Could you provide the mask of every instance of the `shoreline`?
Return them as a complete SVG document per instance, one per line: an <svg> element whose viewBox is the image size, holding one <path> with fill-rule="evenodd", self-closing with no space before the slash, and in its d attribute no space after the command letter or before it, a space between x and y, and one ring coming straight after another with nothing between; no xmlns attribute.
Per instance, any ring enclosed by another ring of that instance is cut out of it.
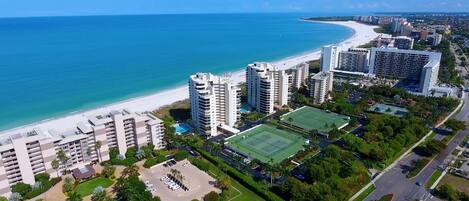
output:
<svg viewBox="0 0 469 201"><path fill-rule="evenodd" d="M0 131L0 135L6 134L26 132L36 128L44 130L54 130L61 131L73 128L79 121L85 121L87 116L95 115L110 112L108 111L126 109L135 112L151 111L184 99L188 99L188 89L186 85L175 87L175 88L163 90L152 94L140 96L117 102L101 106L100 107L84 111L79 111L67 114L63 116L49 118L29 124L13 128ZM344 26L353 30L352 36L336 44L343 49L354 47L367 43L376 37L379 34L373 31L376 26L366 25L352 21L315 21L303 20L309 22L335 24L340 26ZM297 64L312 60L320 59L320 50L313 50L276 61L269 62L276 65L281 69L287 69ZM237 71L224 73L235 83L244 82L245 78L244 68Z"/></svg>

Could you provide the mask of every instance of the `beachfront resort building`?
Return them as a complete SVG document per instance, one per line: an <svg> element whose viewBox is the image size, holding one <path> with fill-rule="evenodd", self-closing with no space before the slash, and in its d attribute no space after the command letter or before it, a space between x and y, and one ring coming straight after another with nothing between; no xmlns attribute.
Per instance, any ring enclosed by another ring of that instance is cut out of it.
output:
<svg viewBox="0 0 469 201"><path fill-rule="evenodd" d="M403 49L392 47L396 45L396 41L399 37L393 39L389 45L376 48L374 47L369 51L365 49L355 48L339 52L337 46L327 46L322 48L321 67L321 72L334 72L334 74L349 74L357 76L377 77L400 80L399 85L403 87L414 94L428 96L434 94L446 94L447 89L437 86L439 67L442 53L426 51L421 51L405 49L412 46L413 41L406 37L400 45Z"/></svg>
<svg viewBox="0 0 469 201"><path fill-rule="evenodd" d="M238 122L240 118L240 107L241 99L240 101L241 92L240 88L228 80L224 78L207 73L196 73L198 74L191 75L189 81L189 92L191 108L191 113L192 121L199 133L209 136L214 136L218 135L217 128L227 126L231 128L235 126L236 122Z"/></svg>
<svg viewBox="0 0 469 201"><path fill-rule="evenodd" d="M119 152L120 155L124 156L128 148L132 147L139 148L151 144L155 146L155 149L161 149L165 147L165 144L163 140L164 132L163 122L152 114L148 113L133 113L126 110L120 111L113 111L109 113L95 116L88 117L88 122L78 124L78 130L82 133L93 137L95 142L100 141L102 145L99 151L101 159L98 161L104 161L109 160L109 153L111 148L116 148Z"/></svg>
<svg viewBox="0 0 469 201"><path fill-rule="evenodd" d="M266 114L270 114L274 112L274 105L282 106L288 104L289 94L289 81L290 77L285 71L281 70L277 67L265 62L258 62L251 64L249 64L246 70L246 77L247 93L248 103L259 112Z"/></svg>
<svg viewBox="0 0 469 201"><path fill-rule="evenodd" d="M338 46L333 45L330 45L322 47L320 63L321 63L321 71L326 72L328 72L337 68L338 63L339 55L340 50Z"/></svg>
<svg viewBox="0 0 469 201"><path fill-rule="evenodd" d="M426 96L430 95L436 84L437 80L441 57L441 53L436 52L409 50L390 48L371 48L370 65L370 74L373 74L379 77L401 80L407 82L416 82L418 86L414 92Z"/></svg>
<svg viewBox="0 0 469 201"><path fill-rule="evenodd" d="M339 57L337 69L342 71L357 72L367 72L368 70L368 66L369 50L364 48L351 48L347 51L342 51L340 52L338 57Z"/></svg>
<svg viewBox="0 0 469 201"><path fill-rule="evenodd" d="M317 105L324 103L327 99L329 92L331 92L333 88L333 73L334 72L331 71L327 72L320 72L312 76L311 75L310 84L310 96L312 97L314 105L315 104L319 104Z"/></svg>
<svg viewBox="0 0 469 201"><path fill-rule="evenodd" d="M303 63L296 65L291 68L287 69L286 72L289 76L289 81L291 89L295 89L297 90L299 89L306 84L307 83L305 83L308 78L309 74L309 64L307 63Z"/></svg>
<svg viewBox="0 0 469 201"><path fill-rule="evenodd" d="M34 129L24 133L13 133L5 134L0 137L0 195L7 196L11 193L11 187L20 182L33 185L36 182L34 176L40 173L47 173L55 177L58 176L56 172L62 172L65 170L80 169L93 162L109 160L109 148L118 148L120 154L125 155L126 149L130 147L134 147L139 148L150 143L154 144L156 148L163 148L162 137L164 133L164 128L161 120L149 114L132 113L125 111L113 112L107 115L99 116L90 118L88 122L79 123L77 127L64 131L59 132L52 130L45 131L38 129ZM57 155L61 149L69 159L65 164L61 164L57 171L52 166L52 161L59 160ZM99 140L102 145L100 151L97 150L96 144Z"/></svg>

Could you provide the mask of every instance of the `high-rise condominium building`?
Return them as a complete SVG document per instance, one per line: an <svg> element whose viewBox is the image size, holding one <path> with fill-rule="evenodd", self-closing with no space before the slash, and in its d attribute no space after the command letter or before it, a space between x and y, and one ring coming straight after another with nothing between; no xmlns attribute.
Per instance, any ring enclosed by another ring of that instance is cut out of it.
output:
<svg viewBox="0 0 469 201"><path fill-rule="evenodd" d="M393 48L371 48L370 69L370 74L374 74L379 77L389 78L402 80L418 82L419 84L418 92L425 96L429 95L437 82L439 66L440 66L441 53L424 51L409 50L405 50Z"/></svg>
<svg viewBox="0 0 469 201"><path fill-rule="evenodd" d="M79 123L77 127L72 129L60 132L52 130L46 131L35 129L25 133L13 133L0 136L0 195L6 196L11 193L11 186L20 182L33 185L35 181L34 175L41 173L47 173L53 176L58 176L56 172L62 172L66 167L69 171L74 168L80 168L94 161L101 161L109 159L109 148L117 148L120 154L125 155L126 149L130 147L134 147L139 148L150 143L155 145L156 148L163 148L164 144L162 140L164 132L164 128L161 120L149 114L132 113L125 111L115 112L103 116L91 117L88 122ZM69 159L65 165L61 164L58 170L53 169L52 165L52 161L57 160L57 154L61 149ZM99 140L102 146L99 152L97 149L96 144Z"/></svg>
<svg viewBox="0 0 469 201"><path fill-rule="evenodd" d="M328 72L335 69L337 67L338 63L338 57L340 50L338 46L330 45L328 46L326 46L322 47L321 56L320 63L321 61L321 71L326 72Z"/></svg>
<svg viewBox="0 0 469 201"><path fill-rule="evenodd" d="M191 75L189 81L189 87L191 110L191 116L198 132L210 136L217 136L217 127L224 125L233 127L240 118L240 88L224 78L207 73L196 73L198 74Z"/></svg>
<svg viewBox="0 0 469 201"><path fill-rule="evenodd" d="M440 34L432 34L434 35L429 35L427 39L428 43L433 46L436 46L440 44L442 40L442 35Z"/></svg>
<svg viewBox="0 0 469 201"><path fill-rule="evenodd" d="M398 37L394 37L394 47L398 48L399 49L412 49L414 44L414 39L411 38L406 36L400 36Z"/></svg>
<svg viewBox="0 0 469 201"><path fill-rule="evenodd" d="M327 98L328 92L332 91L333 85L333 72L331 71L329 72L320 72L312 76L310 80L310 96L312 97L314 105L315 104L322 104Z"/></svg>
<svg viewBox="0 0 469 201"><path fill-rule="evenodd" d="M291 88L296 89L300 89L305 83L309 75L309 64L307 63L301 63L291 68L286 70L286 72L289 76L290 78L289 83L291 84Z"/></svg>
<svg viewBox="0 0 469 201"><path fill-rule="evenodd" d="M281 70L274 66L268 63L262 62L257 62L252 64L249 64L246 70L247 95L248 99L248 103L253 107L259 112L267 114L273 113L274 109L274 104L279 105L287 105L289 96L289 75L285 71Z"/></svg>
<svg viewBox="0 0 469 201"><path fill-rule="evenodd" d="M339 53L338 70L354 72L367 72L368 70L368 65L369 51L368 49L360 48L351 48L347 51L342 51Z"/></svg>

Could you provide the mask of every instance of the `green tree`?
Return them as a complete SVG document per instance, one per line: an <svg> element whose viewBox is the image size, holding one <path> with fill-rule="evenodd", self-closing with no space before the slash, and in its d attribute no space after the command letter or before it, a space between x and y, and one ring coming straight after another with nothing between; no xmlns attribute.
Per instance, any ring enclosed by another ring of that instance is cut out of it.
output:
<svg viewBox="0 0 469 201"><path fill-rule="evenodd" d="M62 188L63 193L69 193L73 190L74 186L73 180L69 177L65 177L64 180L64 182Z"/></svg>
<svg viewBox="0 0 469 201"><path fill-rule="evenodd" d="M324 170L322 167L316 164L312 164L308 169L308 176L309 176L311 180L310 182L321 181L321 182L325 181L326 177Z"/></svg>
<svg viewBox="0 0 469 201"><path fill-rule="evenodd" d="M12 186L12 192L14 192L18 193L23 197L25 197L26 194L32 190L32 189L31 185L20 182L21 183L18 183Z"/></svg>
<svg viewBox="0 0 469 201"><path fill-rule="evenodd" d="M226 176L222 176L217 180L217 184L218 188L219 188L223 191L224 191L228 190L231 185L231 180Z"/></svg>
<svg viewBox="0 0 469 201"><path fill-rule="evenodd" d="M81 201L83 200L82 196L78 193L76 192L72 192L66 200L67 201Z"/></svg>
<svg viewBox="0 0 469 201"><path fill-rule="evenodd" d="M91 199L93 201L112 201L112 199L109 195L108 197L106 190L103 187L99 186L93 190L93 193Z"/></svg>
<svg viewBox="0 0 469 201"><path fill-rule="evenodd" d="M157 197L153 197L151 193L152 192L146 191L146 187L144 183L139 179L137 175L131 175L127 177L120 177L117 181L115 185L116 199L118 201L144 201L142 200L149 201L158 201L161 200Z"/></svg>
<svg viewBox="0 0 469 201"><path fill-rule="evenodd" d="M134 176L134 175L138 176L139 174L138 170L139 170L138 166L137 166L134 164L131 165L127 167L123 170L122 175L123 177Z"/></svg>
<svg viewBox="0 0 469 201"><path fill-rule="evenodd" d="M8 198L4 197L5 196L0 196L0 201L8 201Z"/></svg>
<svg viewBox="0 0 469 201"><path fill-rule="evenodd" d="M101 150L100 150L102 146L102 142L100 141L96 141L96 148L98 153L99 161L102 161L101 152Z"/></svg>
<svg viewBox="0 0 469 201"><path fill-rule="evenodd" d="M112 178L114 175L116 168L108 164L107 164L103 167L102 174L103 176L107 178Z"/></svg>
<svg viewBox="0 0 469 201"><path fill-rule="evenodd" d="M60 177L63 175L59 174L59 168L60 164L58 160L56 159L54 159L51 163L52 168L56 171L58 177L59 175Z"/></svg>
<svg viewBox="0 0 469 201"><path fill-rule="evenodd" d="M449 201L455 201L459 200L459 196L457 190L455 189L451 186L447 184L443 184L438 188L437 193L438 196Z"/></svg>
<svg viewBox="0 0 469 201"><path fill-rule="evenodd" d="M220 197L220 195L214 191L212 191L210 192L203 197L203 200L206 201L219 201Z"/></svg>
<svg viewBox="0 0 469 201"><path fill-rule="evenodd" d="M67 164L70 158L67 156L63 150L59 150L57 154L57 157L62 164L63 165L65 174L67 173Z"/></svg>

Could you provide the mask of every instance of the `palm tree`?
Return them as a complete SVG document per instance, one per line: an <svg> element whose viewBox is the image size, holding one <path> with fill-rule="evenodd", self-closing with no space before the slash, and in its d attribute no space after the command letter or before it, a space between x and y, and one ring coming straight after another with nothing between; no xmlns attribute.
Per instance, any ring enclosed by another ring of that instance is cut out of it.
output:
<svg viewBox="0 0 469 201"><path fill-rule="evenodd" d="M270 186L274 185L273 184L273 170L274 170L273 166L274 162L273 164L273 160L274 159L270 158L269 163L268 162L266 169L267 167L267 169L270 173L270 180L271 178Z"/></svg>
<svg viewBox="0 0 469 201"><path fill-rule="evenodd" d="M100 149L102 146L102 142L100 141L96 141L96 148L98 152L98 156L100 163L102 161Z"/></svg>
<svg viewBox="0 0 469 201"><path fill-rule="evenodd" d="M58 154L57 152L57 157L60 161L64 167L64 171L66 175L67 172L67 163L70 158L67 156L63 150L59 150Z"/></svg>
<svg viewBox="0 0 469 201"><path fill-rule="evenodd" d="M88 156L91 156L92 152L92 148L90 147L88 147L86 152Z"/></svg>
<svg viewBox="0 0 469 201"><path fill-rule="evenodd" d="M58 173L59 165L60 165L58 160L56 159L54 159L51 163L52 168L55 170L56 170L57 176L59 176L59 171ZM61 175L60 176L61 178Z"/></svg>

